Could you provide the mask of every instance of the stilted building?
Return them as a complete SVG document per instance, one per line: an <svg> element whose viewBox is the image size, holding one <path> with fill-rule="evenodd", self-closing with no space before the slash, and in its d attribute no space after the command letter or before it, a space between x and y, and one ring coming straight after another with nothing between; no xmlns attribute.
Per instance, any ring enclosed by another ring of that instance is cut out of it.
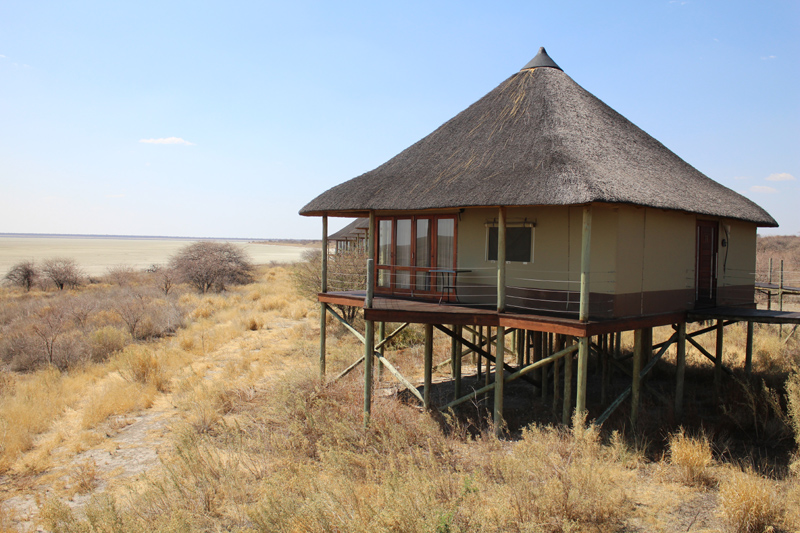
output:
<svg viewBox="0 0 800 533"><path fill-rule="evenodd" d="M592 350L605 361L613 356L621 331L635 330L636 348L629 391L637 402L640 378L672 343L678 343L679 359L685 348L685 324L690 314L701 309L754 309L756 228L778 226L770 215L750 200L711 180L573 81L542 49L527 65L438 129L377 168L323 192L300 211L301 216L321 216L326 240L328 216L361 217L368 219L369 281L363 292L331 293L321 286L321 369L325 368L325 315L331 303L365 307L365 410L369 413L372 361L374 357L391 367L375 344L374 322L420 323L426 325L425 384L420 400L429 407L431 332L435 328L451 336L456 397L448 406L493 389L496 427L502 424L503 384L524 375L545 389L547 379L563 380L565 420L574 409L585 410L587 361ZM471 351L496 364L495 378L484 390L460 393L460 356ZM676 333L668 344L652 347L651 327L674 324ZM381 325L379 347L389 342ZM512 343L514 364L504 363ZM573 356L577 354L577 379L573 380Z"/></svg>

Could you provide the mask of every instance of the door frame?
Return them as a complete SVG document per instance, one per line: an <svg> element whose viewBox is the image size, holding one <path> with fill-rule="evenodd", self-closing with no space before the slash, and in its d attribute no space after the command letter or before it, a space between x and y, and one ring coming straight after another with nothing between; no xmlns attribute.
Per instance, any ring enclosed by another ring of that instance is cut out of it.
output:
<svg viewBox="0 0 800 533"><path fill-rule="evenodd" d="M715 307L717 297L719 242L719 221L697 219L696 227L696 245L695 274L695 308ZM702 244L701 235L701 228L709 228L711 231L711 249L707 251L711 252L710 279L705 277L701 279L701 248ZM709 285L711 286L701 290L702 285ZM706 298L706 291L711 292Z"/></svg>

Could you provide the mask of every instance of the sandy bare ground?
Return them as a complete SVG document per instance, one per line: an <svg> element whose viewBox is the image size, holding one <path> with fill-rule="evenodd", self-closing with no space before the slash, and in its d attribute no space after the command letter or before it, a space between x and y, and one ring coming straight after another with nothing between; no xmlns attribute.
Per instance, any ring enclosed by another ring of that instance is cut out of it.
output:
<svg viewBox="0 0 800 533"><path fill-rule="evenodd" d="M44 237L18 237L0 236L0 278L5 275L12 266L20 261L31 260L38 262L48 258L57 257L73 258L88 275L103 275L110 267L125 265L137 269L144 269L154 264L164 264L177 250L195 241L190 239L122 238ZM229 241L245 250L256 264L281 263L298 261L307 247L299 246L271 244L259 244L240 241Z"/></svg>

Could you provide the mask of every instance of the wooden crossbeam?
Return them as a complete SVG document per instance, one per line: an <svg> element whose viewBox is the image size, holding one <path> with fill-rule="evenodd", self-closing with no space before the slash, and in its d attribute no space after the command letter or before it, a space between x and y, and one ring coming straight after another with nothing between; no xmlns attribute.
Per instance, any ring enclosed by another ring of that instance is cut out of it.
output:
<svg viewBox="0 0 800 533"><path fill-rule="evenodd" d="M504 378L504 384L523 377L527 373L553 362L571 353L577 351L579 345L573 345L567 348L529 365L512 373L507 377ZM449 403L440 409L445 410L461 404L489 391L494 389L496 383L491 383Z"/></svg>
<svg viewBox="0 0 800 533"><path fill-rule="evenodd" d="M696 341L687 334L686 340L694 346L699 351L710 360L716 364L716 357L712 355ZM735 374L730 369L723 365L720 367L729 375L733 376Z"/></svg>
<svg viewBox="0 0 800 533"><path fill-rule="evenodd" d="M711 326L692 332L691 333L687 332L686 336L688 340L688 338L697 336L714 331L718 328L716 324ZM723 322L723 327L739 322L735 320L727 320ZM676 329L676 327L673 323L673 329Z"/></svg>
<svg viewBox="0 0 800 533"><path fill-rule="evenodd" d="M376 354L378 359L392 375L423 403L424 403L424 399L422 395L413 384L409 381L384 357Z"/></svg>
<svg viewBox="0 0 800 533"><path fill-rule="evenodd" d="M360 364L365 360L365 356L363 355L333 379L330 383L335 382L344 377L357 367Z"/></svg>
<svg viewBox="0 0 800 533"><path fill-rule="evenodd" d="M468 341L462 337L460 341L463 345L469 347L473 351L497 365L497 361L495 357L490 354L469 341ZM456 335L448 329L440 325L432 325L437 329L450 337L455 337ZM540 382L528 376L524 376L525 381L535 386L540 387ZM517 370L510 365L506 364L503 360L503 368L513 373Z"/></svg>
<svg viewBox="0 0 800 533"><path fill-rule="evenodd" d="M348 331L349 331L360 340L363 345L366 342L364 336L359 332L343 317L332 307L328 306L328 310L339 322L343 324Z"/></svg>
<svg viewBox="0 0 800 533"><path fill-rule="evenodd" d="M624 392L593 422L596 425L602 425L608 418L622 403L632 392L632 386L628 386ZM641 371L639 375L640 380L644 378L652 370L671 344L677 341L678 334L676 332L659 351L648 363ZM655 392L645 385L651 393ZM659 394L654 394L658 397L662 396ZM666 400L661 398L662 402Z"/></svg>
<svg viewBox="0 0 800 533"><path fill-rule="evenodd" d="M376 351L379 350L385 346L398 334L407 327L411 323L404 323L397 328L380 342L375 347Z"/></svg>

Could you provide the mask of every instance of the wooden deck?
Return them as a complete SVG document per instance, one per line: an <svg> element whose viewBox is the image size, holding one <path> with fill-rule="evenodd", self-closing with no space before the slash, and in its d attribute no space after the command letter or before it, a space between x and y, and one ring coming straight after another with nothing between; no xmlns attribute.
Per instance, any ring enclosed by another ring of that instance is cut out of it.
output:
<svg viewBox="0 0 800 533"><path fill-rule="evenodd" d="M382 322L407 322L411 323L467 325L514 328L584 337L685 322L687 314L683 312L619 319L581 321L575 318L537 314L526 314L510 312L499 313L493 309L424 301L374 296L373 307L365 310L365 319ZM320 302L329 304L364 307L365 291L319 293L318 298Z"/></svg>
<svg viewBox="0 0 800 533"><path fill-rule="evenodd" d="M747 322L779 324L800 324L800 313L784 311L772 310L725 307L713 308L691 311L687 315L687 320L691 321L708 320L729 320Z"/></svg>

